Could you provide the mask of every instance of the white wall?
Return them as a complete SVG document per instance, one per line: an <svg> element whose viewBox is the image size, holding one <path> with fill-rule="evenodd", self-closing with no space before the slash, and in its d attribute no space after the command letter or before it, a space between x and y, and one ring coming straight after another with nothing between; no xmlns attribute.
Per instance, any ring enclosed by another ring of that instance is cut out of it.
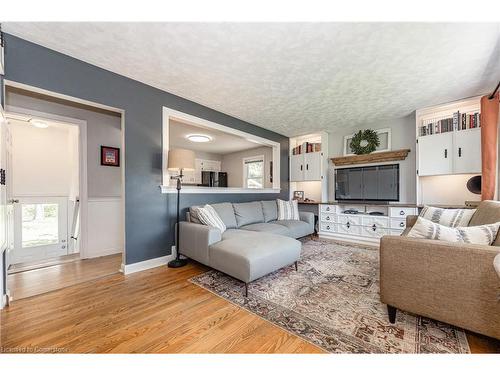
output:
<svg viewBox="0 0 500 375"><path fill-rule="evenodd" d="M421 177L419 180L420 182L420 193L423 203L428 204L453 205L463 205L467 201L477 201L481 200L480 196L469 192L466 186L467 181L476 174L462 174L460 175L432 176Z"/></svg>
<svg viewBox="0 0 500 375"><path fill-rule="evenodd" d="M78 191L78 130L76 126L57 127L51 126L45 129L36 128L25 122L11 120L9 126L12 136L12 188L13 196L52 196L73 197Z"/></svg>
<svg viewBox="0 0 500 375"><path fill-rule="evenodd" d="M329 157L343 156L343 148L344 136L352 134L359 130L370 129L376 130L386 128L391 128L392 140L392 150L407 149L411 150L408 156L405 160L399 162L400 168L400 203L416 203L416 169L415 152L416 148L415 127L415 112L405 117L365 124L353 128L335 132L330 134L329 139ZM328 173L329 183L329 200L334 200L334 167L330 160L330 165ZM392 164L395 162L389 162L384 164Z"/></svg>
<svg viewBox="0 0 500 375"><path fill-rule="evenodd" d="M100 166L100 146L121 147L121 115L107 111L96 109L70 102L29 93L21 90L9 88L6 97L7 106L19 107L76 119L85 120L87 124L87 166L88 198L109 197L121 197L121 167Z"/></svg>
<svg viewBox="0 0 500 375"><path fill-rule="evenodd" d="M272 188L273 185L270 178L270 163L272 160L272 155L273 151L271 147L264 146L253 149L222 155L221 172L228 172L228 187L243 187L243 159L250 157L264 155L264 188Z"/></svg>
<svg viewBox="0 0 500 375"><path fill-rule="evenodd" d="M86 256L90 258L108 255L122 252L124 247L123 238L123 232L122 209L121 198L93 198L88 200L88 233L92 235L88 236Z"/></svg>

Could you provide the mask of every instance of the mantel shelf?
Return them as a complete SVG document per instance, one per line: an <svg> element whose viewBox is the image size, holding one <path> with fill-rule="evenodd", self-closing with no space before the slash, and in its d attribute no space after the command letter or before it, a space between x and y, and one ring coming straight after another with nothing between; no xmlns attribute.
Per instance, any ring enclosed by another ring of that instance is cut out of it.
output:
<svg viewBox="0 0 500 375"><path fill-rule="evenodd" d="M379 152L363 155L355 155L339 157L331 158L333 164L339 166L361 164L377 163L384 162L404 160L407 156L411 149L400 149L402 150L390 151Z"/></svg>

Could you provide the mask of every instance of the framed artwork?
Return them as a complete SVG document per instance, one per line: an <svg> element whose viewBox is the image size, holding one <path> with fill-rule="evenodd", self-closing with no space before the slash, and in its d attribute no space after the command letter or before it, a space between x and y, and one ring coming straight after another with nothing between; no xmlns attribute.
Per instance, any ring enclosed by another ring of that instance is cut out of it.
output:
<svg viewBox="0 0 500 375"><path fill-rule="evenodd" d="M120 165L120 149L115 147L103 146L101 146L101 165L106 166L110 166L119 167Z"/></svg>
<svg viewBox="0 0 500 375"><path fill-rule="evenodd" d="M298 200L300 201L304 200L304 191L294 191L293 198L294 200Z"/></svg>
<svg viewBox="0 0 500 375"><path fill-rule="evenodd" d="M385 128L381 129L374 130L379 134L380 145L374 153L378 152L391 151L391 128ZM344 136L343 156L349 156L356 155L352 151L350 147L350 142L353 137L355 133L350 135Z"/></svg>

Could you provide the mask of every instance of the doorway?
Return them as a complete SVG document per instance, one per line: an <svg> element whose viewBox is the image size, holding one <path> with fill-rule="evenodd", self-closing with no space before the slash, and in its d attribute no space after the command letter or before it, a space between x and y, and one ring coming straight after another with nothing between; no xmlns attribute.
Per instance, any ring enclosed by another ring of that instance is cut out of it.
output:
<svg viewBox="0 0 500 375"><path fill-rule="evenodd" d="M121 208L123 181L122 170L107 169L99 164L100 145L122 147L123 138L121 113L116 113L15 87L6 86L6 114L11 143L10 193L7 194L12 213L12 233L6 256L7 276L7 288L10 302L55 290L119 272L123 260L124 212ZM104 213L106 226L94 224ZM89 197L89 189L93 195Z"/></svg>

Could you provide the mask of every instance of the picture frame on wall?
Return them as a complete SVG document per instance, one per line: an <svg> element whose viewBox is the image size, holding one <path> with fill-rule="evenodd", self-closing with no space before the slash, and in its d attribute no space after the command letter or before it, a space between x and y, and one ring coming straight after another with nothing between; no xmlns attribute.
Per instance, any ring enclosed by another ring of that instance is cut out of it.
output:
<svg viewBox="0 0 500 375"><path fill-rule="evenodd" d="M380 152L391 151L391 128L381 128L383 129L378 129L374 130L379 134L380 145L374 153ZM356 155L352 151L350 147L350 140L354 137L355 133L348 135L344 136L343 151L343 156L349 156Z"/></svg>
<svg viewBox="0 0 500 375"><path fill-rule="evenodd" d="M107 146L101 146L101 164L102 166L106 166L119 167L120 165L120 149L115 147Z"/></svg>

